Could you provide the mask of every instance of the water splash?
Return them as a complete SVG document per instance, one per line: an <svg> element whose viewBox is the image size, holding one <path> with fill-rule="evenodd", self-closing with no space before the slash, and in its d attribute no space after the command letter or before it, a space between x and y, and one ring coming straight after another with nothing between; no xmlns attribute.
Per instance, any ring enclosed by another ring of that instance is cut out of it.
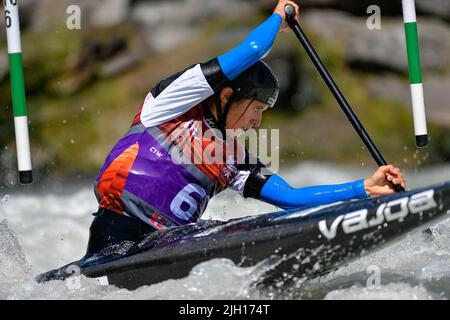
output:
<svg viewBox="0 0 450 320"><path fill-rule="evenodd" d="M5 281L10 281L16 279L23 279L32 275L31 271L31 267L28 262L19 243L16 235L8 226L6 219L5 219L0 222L0 282Z"/></svg>
<svg viewBox="0 0 450 320"><path fill-rule="evenodd" d="M7 272L0 275L0 299L215 299L332 299L338 296L349 299L361 298L366 299L393 299L401 297L408 299L450 298L450 285L448 267L450 260L450 221L445 221L432 229L435 240L425 239L421 233L410 235L400 242L361 259L326 276L310 281L299 279L287 289L281 281L278 292L269 292L252 286L251 281L260 275L261 268L241 268L226 260L212 260L196 266L187 278L172 280L130 291L110 286L100 287L94 279L81 277L81 288L71 290L64 281L54 281L38 285L32 278L39 273L69 263L81 257L86 249L89 225L97 205L91 185L66 194L46 192L42 194L11 194L0 208L0 216L9 219L0 224L0 246L0 272ZM374 169L370 166L354 168L338 167L320 163L305 162L280 174L293 185L300 186L346 182L366 176ZM225 220L251 214L259 214L276 211L276 207L253 200L243 199L234 192L227 192L215 198L209 205L204 218ZM408 173L409 187L413 188L450 180L450 171L448 165L429 169L422 169L420 174ZM374 264L381 268L381 286L377 289L364 287L368 276L366 269Z"/></svg>

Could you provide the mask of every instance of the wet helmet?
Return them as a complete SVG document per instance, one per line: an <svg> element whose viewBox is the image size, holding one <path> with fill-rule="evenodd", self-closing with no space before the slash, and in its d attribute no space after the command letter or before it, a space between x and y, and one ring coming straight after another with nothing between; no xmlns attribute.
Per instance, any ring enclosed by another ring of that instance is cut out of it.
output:
<svg viewBox="0 0 450 320"><path fill-rule="evenodd" d="M269 107L273 107L278 97L279 91L279 86L277 78L269 66L260 60L248 69L231 82L232 87L234 92L235 98L240 99L245 98L256 99L269 105Z"/></svg>

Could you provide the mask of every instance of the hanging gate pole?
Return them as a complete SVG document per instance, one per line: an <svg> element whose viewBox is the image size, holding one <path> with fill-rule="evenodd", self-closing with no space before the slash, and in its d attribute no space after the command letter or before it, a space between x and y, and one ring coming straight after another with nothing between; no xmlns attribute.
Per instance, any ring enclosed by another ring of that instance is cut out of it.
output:
<svg viewBox="0 0 450 320"><path fill-rule="evenodd" d="M415 0L402 0L404 25L405 29L410 81L412 100L412 104L414 123L414 127L416 139L416 147L421 148L428 146L428 137L426 119L424 98L422 77L419 46L415 4Z"/></svg>
<svg viewBox="0 0 450 320"><path fill-rule="evenodd" d="M18 164L19 178L20 183L25 184L32 183L32 170L30 146L29 140L28 123L26 104L24 81L22 55L19 20L18 0L4 0L7 37L10 71L12 97L15 131Z"/></svg>

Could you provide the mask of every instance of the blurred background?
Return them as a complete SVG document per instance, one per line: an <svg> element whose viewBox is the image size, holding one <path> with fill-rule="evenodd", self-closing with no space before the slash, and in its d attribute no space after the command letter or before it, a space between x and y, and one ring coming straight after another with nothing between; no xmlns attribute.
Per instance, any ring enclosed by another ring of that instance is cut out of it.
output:
<svg viewBox="0 0 450 320"><path fill-rule="evenodd" d="M25 76L35 181L93 181L109 150L128 128L135 113L149 91L160 79L195 63L208 60L232 48L243 40L251 30L268 17L277 3L273 0L20 0L20 14ZM301 23L322 58L374 141L388 161L410 170L450 162L450 105L448 101L450 85L450 0L416 0L430 142L429 149L416 150L415 145L404 31L400 0L301 0ZM373 161L292 33L282 33L266 60L273 67L281 82L281 95L276 108L266 112L262 128L280 128L280 155L282 167L309 161L317 161L350 166L375 166ZM18 182L4 18L0 23L0 186L12 189ZM81 29L69 30L65 24L70 15L66 11L71 4L81 8ZM366 24L369 17L367 7L375 4L381 8L381 29L369 30Z"/></svg>

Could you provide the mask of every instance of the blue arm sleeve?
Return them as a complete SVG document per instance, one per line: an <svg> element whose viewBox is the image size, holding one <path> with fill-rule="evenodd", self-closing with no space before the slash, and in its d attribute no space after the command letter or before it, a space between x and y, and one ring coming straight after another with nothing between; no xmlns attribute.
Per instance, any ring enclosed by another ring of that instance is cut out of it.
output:
<svg viewBox="0 0 450 320"><path fill-rule="evenodd" d="M260 195L260 199L266 202L277 206L284 209L299 208L315 205L320 205L340 201L355 199L363 199L368 198L364 188L364 181L363 179L348 183L336 185L315 186L302 188L293 188L285 181L277 175L272 175L267 181L261 191Z"/></svg>
<svg viewBox="0 0 450 320"><path fill-rule="evenodd" d="M280 14L273 14L273 15L251 32L247 38L240 45L226 53L218 57L218 60L222 70L229 81L234 79L251 66L268 54L274 42L282 21Z"/></svg>

